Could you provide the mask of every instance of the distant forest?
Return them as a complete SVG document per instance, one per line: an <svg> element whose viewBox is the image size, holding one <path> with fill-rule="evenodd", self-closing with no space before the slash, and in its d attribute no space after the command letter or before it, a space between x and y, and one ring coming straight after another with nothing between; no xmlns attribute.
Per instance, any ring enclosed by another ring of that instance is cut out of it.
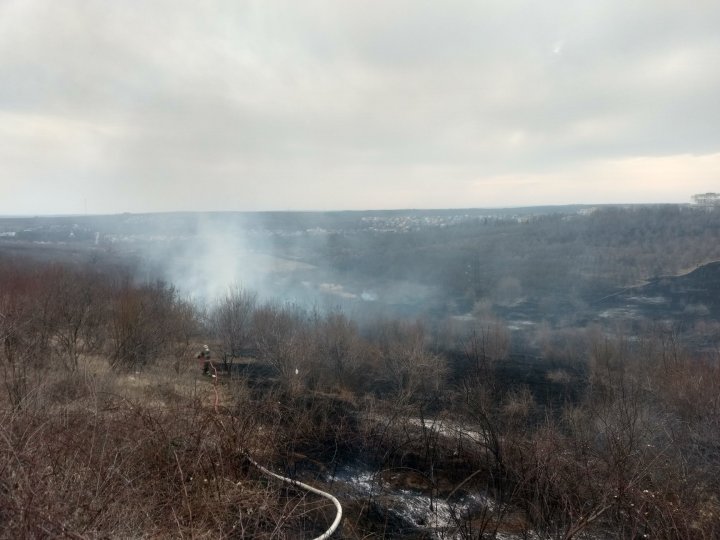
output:
<svg viewBox="0 0 720 540"><path fill-rule="evenodd" d="M237 230L252 250L318 266L326 280L355 284L357 288L376 287L403 280L431 288L433 297L417 299L437 315L469 312L477 302L511 304L523 299L541 302L550 313L564 307L591 303L621 287L631 286L653 277L687 272L701 264L720 259L720 213L715 207L683 205L558 207L499 210L437 210L317 213L268 213L164 214L0 219L0 258L24 248L23 253L47 259L53 256L38 250L62 243L64 249L89 248L83 256L73 255L75 260L109 258L151 268L155 277L163 278L163 264L177 256L177 245L213 231ZM138 240L135 244L114 241L129 236ZM304 274L289 277L300 282ZM222 264L211 258L209 264Z"/></svg>
<svg viewBox="0 0 720 540"><path fill-rule="evenodd" d="M710 212L674 206L627 209L609 208L583 215L554 214L520 219L479 220L443 228L435 228L399 233L381 233L376 235L332 237L327 242L324 253L338 270L393 278L410 277L428 284L442 283L448 292L477 299L492 294L508 276L517 277L523 290L541 294L574 287L621 286L654 276L672 274L720 257L720 212Z"/></svg>

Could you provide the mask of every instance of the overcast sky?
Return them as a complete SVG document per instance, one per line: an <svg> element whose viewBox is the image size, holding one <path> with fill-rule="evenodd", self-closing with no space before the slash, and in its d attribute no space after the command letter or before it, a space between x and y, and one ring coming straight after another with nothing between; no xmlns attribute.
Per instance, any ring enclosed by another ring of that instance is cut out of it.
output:
<svg viewBox="0 0 720 540"><path fill-rule="evenodd" d="M687 202L693 193L720 190L720 6L716 0L421 1L197 0L140 1L0 0L0 214L101 213L188 210L247 210L484 207L577 203L646 202Z"/></svg>

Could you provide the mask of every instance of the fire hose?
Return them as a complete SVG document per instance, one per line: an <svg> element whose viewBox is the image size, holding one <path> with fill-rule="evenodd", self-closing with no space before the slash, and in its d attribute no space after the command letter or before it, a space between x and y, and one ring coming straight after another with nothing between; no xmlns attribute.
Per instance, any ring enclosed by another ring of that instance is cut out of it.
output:
<svg viewBox="0 0 720 540"><path fill-rule="evenodd" d="M269 470L258 463L254 460L246 453L245 455L248 460L264 474L294 486L299 487L307 491L314 493L331 501L334 505L336 509L336 516L333 522L326 532L313 540L326 540L332 536L340 524L342 517L342 508L338 499L331 494L323 491L301 482L277 474Z"/></svg>
<svg viewBox="0 0 720 540"><path fill-rule="evenodd" d="M318 495L331 501L334 505L336 509L336 516L330 527L321 535L312 540L325 540L331 537L337 529L342 519L342 507L338 499L331 494L299 481L279 475L262 466L257 462L245 451L242 452L248 460L265 475ZM217 386L217 369L211 364L214 373L213 384L215 397L214 402L214 410L218 414L219 396Z"/></svg>

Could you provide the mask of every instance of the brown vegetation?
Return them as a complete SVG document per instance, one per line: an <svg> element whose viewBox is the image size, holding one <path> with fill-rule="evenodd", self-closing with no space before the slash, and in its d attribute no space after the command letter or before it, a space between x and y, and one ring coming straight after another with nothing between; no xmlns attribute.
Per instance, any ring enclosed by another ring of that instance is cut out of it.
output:
<svg viewBox="0 0 720 540"><path fill-rule="evenodd" d="M362 328L338 311L319 313L284 304L262 304L253 293L234 289L205 314L179 297L175 290L163 283L137 284L121 273L5 263L0 268L0 359L3 389L0 407L0 537L192 537L295 538L321 533L333 519L331 504L265 478L245 457L247 452L279 472L327 482L337 467L360 460L380 471L378 485L417 492L450 502L452 519L434 534L475 538L500 532L569 539L584 534L628 538L716 538L720 533L720 414L718 357L688 353L672 329L657 325L635 340L608 336L594 328L561 341L573 344L564 350L543 329L545 351L587 364L583 397L562 404L538 402L530 387L500 385L498 367L509 352L509 334L499 321L487 319L454 344L455 357L429 345L453 346L447 336L437 337L419 323L384 321ZM342 535L351 538L430 534L431 530L407 532L384 508L382 496L344 497L348 511ZM210 343L218 369L235 364L222 378L203 378L194 356L203 343ZM471 493L485 493L493 503L470 511L451 510L459 496ZM555 368L546 376L558 385L580 384L573 374ZM462 358L464 367L451 385L454 358Z"/></svg>

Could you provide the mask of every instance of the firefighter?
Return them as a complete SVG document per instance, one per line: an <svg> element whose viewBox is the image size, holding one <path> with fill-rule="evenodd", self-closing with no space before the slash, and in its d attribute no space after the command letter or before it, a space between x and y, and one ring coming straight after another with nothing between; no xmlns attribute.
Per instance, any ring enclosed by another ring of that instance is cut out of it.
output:
<svg viewBox="0 0 720 540"><path fill-rule="evenodd" d="M203 366L203 375L210 375L211 361L211 354L208 345L204 345L203 348L198 355L197 358L204 361ZM212 376L215 377L215 375L213 372Z"/></svg>

